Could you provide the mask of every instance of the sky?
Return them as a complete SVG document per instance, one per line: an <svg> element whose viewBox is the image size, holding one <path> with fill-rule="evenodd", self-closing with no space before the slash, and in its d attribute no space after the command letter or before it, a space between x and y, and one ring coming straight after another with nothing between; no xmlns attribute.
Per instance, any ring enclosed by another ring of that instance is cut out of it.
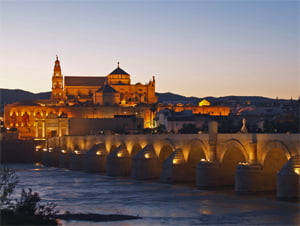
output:
<svg viewBox="0 0 300 226"><path fill-rule="evenodd" d="M156 92L170 92L182 95L199 97L212 96L218 97L230 95L249 96L262 96L274 98L298 98L300 94L299 25L299 0L214 0L210 1L198 0L173 1L165 0L98 1L62 0L42 1L14 0L10 1L0 0L0 88L21 89L36 93L51 91L51 80L56 54L60 58L63 76L106 76L117 67L117 62L120 61L120 67L130 74L132 83L147 83L154 75L156 79Z"/></svg>

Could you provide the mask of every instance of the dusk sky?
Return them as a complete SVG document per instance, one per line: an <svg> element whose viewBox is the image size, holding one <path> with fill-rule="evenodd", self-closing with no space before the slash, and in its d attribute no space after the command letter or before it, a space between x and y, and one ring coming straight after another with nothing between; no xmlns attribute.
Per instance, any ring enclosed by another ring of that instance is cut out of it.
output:
<svg viewBox="0 0 300 226"><path fill-rule="evenodd" d="M0 88L21 89L37 93L51 90L51 81L56 53L60 58L63 75L72 76L105 76L115 69L119 60L120 67L130 74L132 83L146 83L156 75L156 92L171 92L187 96L206 97L204 96L251 95L275 98L296 98L300 97L299 36L299 1L273 1L269 0L261 1L240 0L234 1L137 1L24 1L6 1L0 0Z"/></svg>

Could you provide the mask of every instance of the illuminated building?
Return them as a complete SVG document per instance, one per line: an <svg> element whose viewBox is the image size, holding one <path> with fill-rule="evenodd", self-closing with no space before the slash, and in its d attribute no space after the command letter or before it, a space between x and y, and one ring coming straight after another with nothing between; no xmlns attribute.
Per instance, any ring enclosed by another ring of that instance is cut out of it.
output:
<svg viewBox="0 0 300 226"><path fill-rule="evenodd" d="M107 118L114 118L117 116L125 116L138 118L142 118L144 123L143 128L151 127L153 118L150 106L158 101L155 92L155 80L154 76L147 84L131 84L130 75L119 67L119 62L116 69L106 76L63 76L59 59L56 55L52 79L52 91L50 100L39 100L27 101L6 105L4 112L4 122L6 127L13 127L18 129L20 139L44 139L48 137L57 136L69 135L69 123L71 118L88 118L92 119Z"/></svg>

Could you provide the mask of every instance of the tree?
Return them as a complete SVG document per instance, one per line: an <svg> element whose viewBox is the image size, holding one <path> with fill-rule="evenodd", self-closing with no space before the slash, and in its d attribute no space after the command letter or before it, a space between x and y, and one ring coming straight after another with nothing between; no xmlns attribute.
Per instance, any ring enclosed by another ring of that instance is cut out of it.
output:
<svg viewBox="0 0 300 226"><path fill-rule="evenodd" d="M56 205L52 202L48 202L45 204L41 204L41 199L38 193L34 192L30 188L27 193L23 188L22 191L20 200L12 199L12 195L18 182L16 175L14 170L10 169L6 166L0 168L1 183L0 186L0 204L1 218L0 224L3 225L58 225L54 219L51 219L58 211L55 210Z"/></svg>
<svg viewBox="0 0 300 226"><path fill-rule="evenodd" d="M1 183L0 186L0 208L1 210L5 208L12 208L12 201L11 197L18 182L16 175L14 170L10 169L6 166L2 166L0 170Z"/></svg>

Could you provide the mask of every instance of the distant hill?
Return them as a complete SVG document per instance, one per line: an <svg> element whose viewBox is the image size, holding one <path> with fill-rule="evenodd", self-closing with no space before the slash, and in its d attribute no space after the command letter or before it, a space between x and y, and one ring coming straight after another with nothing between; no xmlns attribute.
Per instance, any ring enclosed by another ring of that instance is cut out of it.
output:
<svg viewBox="0 0 300 226"><path fill-rule="evenodd" d="M205 97L201 98L197 97L187 97L180 95L168 92L169 93L156 93L158 97L159 103L192 103L196 104L203 99L207 100L215 105L225 105L238 103L241 104L245 104L250 102L252 104L258 104L262 103L271 102L275 100L273 99L264 97L256 96L236 96L214 97ZM26 100L45 99L50 99L51 95L51 92L32 93L30 92L18 89L0 89L0 102L1 104L0 109L3 113L4 105L8 104L22 101ZM279 100L282 101L288 101L286 100Z"/></svg>
<svg viewBox="0 0 300 226"><path fill-rule="evenodd" d="M225 105L237 103L242 104L250 103L253 104L257 104L269 102L273 102L275 99L257 96L235 96L215 97L211 97L211 96L199 98L200 97L186 97L181 95L170 93L157 93L158 98L160 103L192 103L196 104L200 101L204 99L205 99L214 104L215 105ZM282 101L287 101L285 100L279 100Z"/></svg>
<svg viewBox="0 0 300 226"><path fill-rule="evenodd" d="M18 89L0 89L0 100L1 105L0 107L2 112L4 108L4 105L22 101L26 100L43 99L50 99L51 95L51 92L45 92L37 93L37 94L22 90Z"/></svg>

